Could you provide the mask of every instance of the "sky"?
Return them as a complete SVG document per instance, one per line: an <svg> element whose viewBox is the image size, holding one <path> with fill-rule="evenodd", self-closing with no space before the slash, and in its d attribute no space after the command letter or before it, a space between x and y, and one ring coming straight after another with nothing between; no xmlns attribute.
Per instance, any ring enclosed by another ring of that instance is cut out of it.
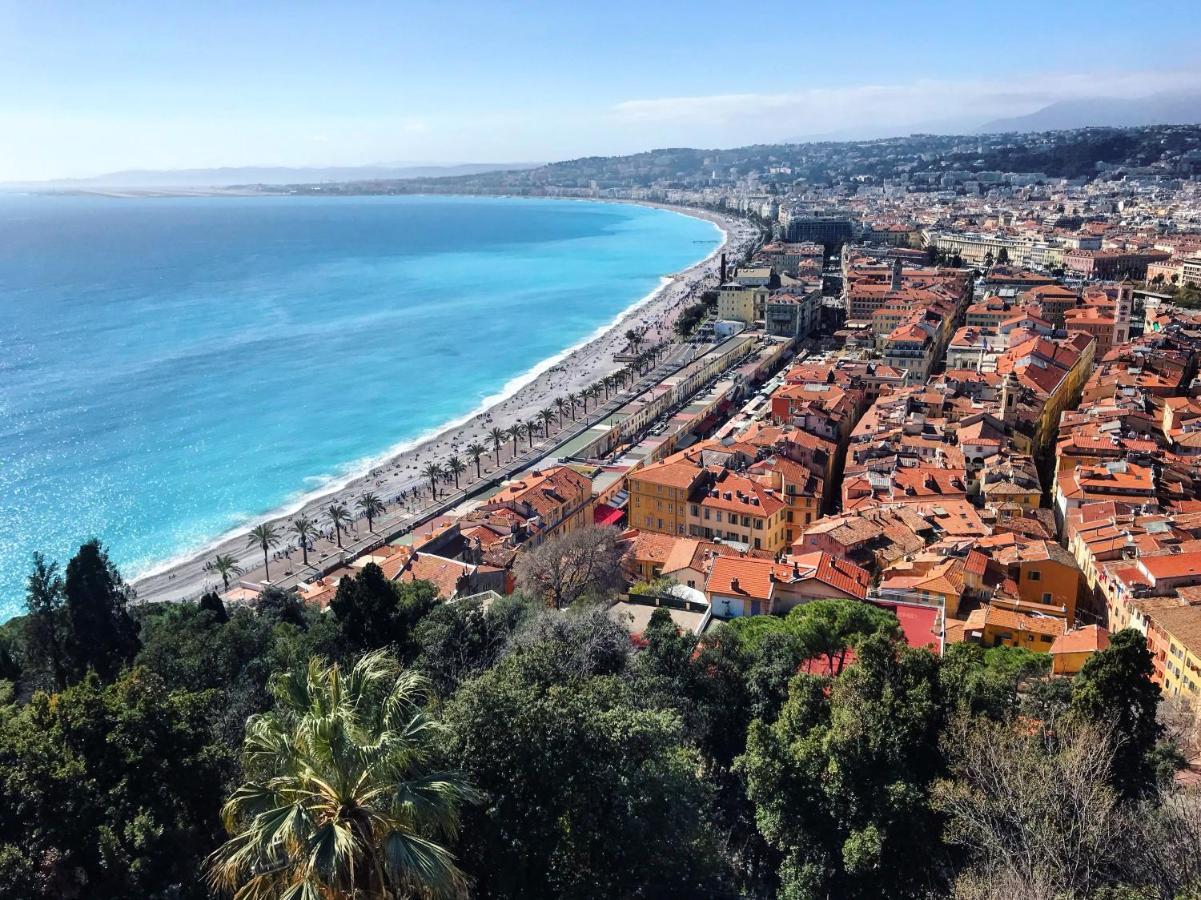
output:
<svg viewBox="0 0 1201 900"><path fill-rule="evenodd" d="M999 117L1023 114L1057 100L1086 96L1133 96L1201 89L1201 3L1163 0L1151 12L1144 3L1012 1L1002 5L957 2L823 4L564 0L557 2L321 2L126 0L0 0L0 182L85 176L127 169L170 169L244 165L307 166L544 161L679 146L726 147L826 135L962 129Z"/></svg>

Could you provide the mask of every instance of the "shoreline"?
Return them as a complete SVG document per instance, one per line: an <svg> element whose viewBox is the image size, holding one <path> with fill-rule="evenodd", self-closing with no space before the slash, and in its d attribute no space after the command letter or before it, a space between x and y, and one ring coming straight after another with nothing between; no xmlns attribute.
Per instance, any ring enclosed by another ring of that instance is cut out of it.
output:
<svg viewBox="0 0 1201 900"><path fill-rule="evenodd" d="M141 602L195 600L204 590L221 587L220 579L203 565L217 553L232 555L244 571L230 585L261 580L262 551L246 546L246 532L265 521L281 526L283 554L271 567L272 581L304 569L286 531L287 519L302 513L315 521L323 534L329 529L323 510L334 501L353 507L353 500L366 490L376 492L389 508L377 521L377 532L391 531L405 522L420 519L422 507L430 504L427 481L421 474L421 465L431 460L440 462L457 453L467 465L463 486L475 483L475 466L462 449L476 440L490 449L482 461L482 481L496 468L488 430L535 418L538 410L553 405L554 398L577 392L623 367L611 357L625 347L625 331L635 326L645 329L648 344L672 337L675 318L708 278L715 275L720 253L740 253L759 236L753 225L736 217L705 210L642 201L600 200L656 208L710 222L721 232L721 241L710 253L682 271L662 276L660 285L581 340L515 376L466 414L392 446L379 455L353 465L353 469L217 536L199 549L181 552L130 578ZM310 553L311 568L328 563L338 550L332 541L319 539ZM367 534L357 519L344 534L344 544L360 540ZM416 504L398 502L399 493L424 486L424 494ZM554 444L556 431L533 442L535 448ZM501 449L501 465L512 455L510 441ZM521 444L523 454L530 444Z"/></svg>

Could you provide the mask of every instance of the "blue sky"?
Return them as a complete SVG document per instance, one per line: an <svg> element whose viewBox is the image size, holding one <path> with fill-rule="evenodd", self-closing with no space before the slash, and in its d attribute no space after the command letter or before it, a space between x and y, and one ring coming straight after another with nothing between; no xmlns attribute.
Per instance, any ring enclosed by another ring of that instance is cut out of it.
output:
<svg viewBox="0 0 1201 900"><path fill-rule="evenodd" d="M0 1L0 181L85 175L118 169L242 165L349 165L387 162L532 161L678 145L719 146L942 122L967 124L1027 112L1060 98L1091 95L1128 96L1197 87L1199 3L1163 2L1153 9L1137 3L1009 2L996 12L961 2L823 4L698 2L425 3L115 2Z"/></svg>

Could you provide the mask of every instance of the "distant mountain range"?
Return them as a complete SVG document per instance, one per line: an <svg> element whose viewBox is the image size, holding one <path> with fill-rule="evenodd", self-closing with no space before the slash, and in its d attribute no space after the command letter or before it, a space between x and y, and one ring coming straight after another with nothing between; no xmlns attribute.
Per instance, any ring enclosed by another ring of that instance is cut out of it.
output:
<svg viewBox="0 0 1201 900"><path fill-rule="evenodd" d="M1026 115L990 121L976 129L979 133L1034 132L1074 129L1093 126L1136 127L1155 125L1201 124L1201 94L1160 94L1136 99L1108 98L1088 98L1056 102Z"/></svg>
<svg viewBox="0 0 1201 900"><path fill-rule="evenodd" d="M109 173L92 177L38 182L2 183L0 187L15 189L56 190L85 190L109 188L119 189L216 188L238 185L284 185L288 184L429 178L475 175L498 171L532 169L542 163L467 163L452 165L389 165L315 168L263 167L234 167L167 170L132 170Z"/></svg>

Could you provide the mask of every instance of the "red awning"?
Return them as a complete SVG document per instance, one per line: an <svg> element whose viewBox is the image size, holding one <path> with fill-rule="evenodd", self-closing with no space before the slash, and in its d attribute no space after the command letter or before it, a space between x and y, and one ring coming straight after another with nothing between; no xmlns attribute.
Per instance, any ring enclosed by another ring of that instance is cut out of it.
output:
<svg viewBox="0 0 1201 900"><path fill-rule="evenodd" d="M594 524L601 526L615 526L621 521L624 516L624 510L615 508L606 504L598 504L594 509Z"/></svg>

